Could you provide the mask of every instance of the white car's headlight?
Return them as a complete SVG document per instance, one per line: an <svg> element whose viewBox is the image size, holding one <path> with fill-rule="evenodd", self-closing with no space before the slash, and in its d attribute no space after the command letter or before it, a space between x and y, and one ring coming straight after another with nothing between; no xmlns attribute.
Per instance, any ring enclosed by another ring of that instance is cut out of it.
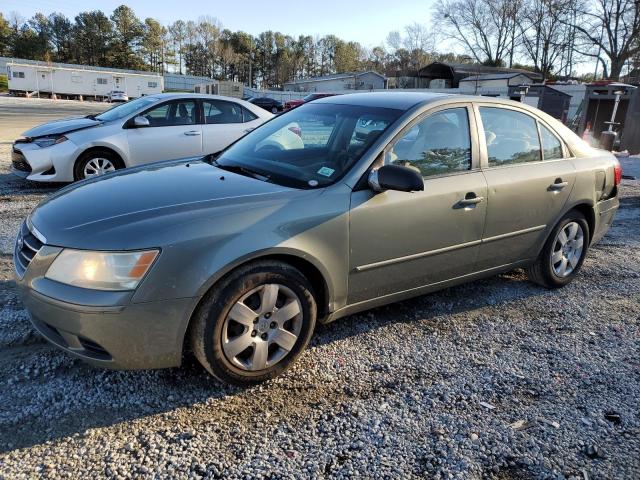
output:
<svg viewBox="0 0 640 480"><path fill-rule="evenodd" d="M42 137L34 140L34 143L40 147L43 148L52 146L56 144L62 143L68 140L67 136L62 135L60 136L54 136Z"/></svg>
<svg viewBox="0 0 640 480"><path fill-rule="evenodd" d="M88 289L107 290L134 290L147 272L157 257L159 250L151 250L132 252L102 252L65 249L55 258L44 277L63 283Z"/></svg>

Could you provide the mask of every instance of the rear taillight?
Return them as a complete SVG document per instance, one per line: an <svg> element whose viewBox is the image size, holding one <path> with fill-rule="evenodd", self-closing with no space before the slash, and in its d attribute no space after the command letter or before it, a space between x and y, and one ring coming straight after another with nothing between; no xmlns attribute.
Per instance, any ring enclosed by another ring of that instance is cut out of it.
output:
<svg viewBox="0 0 640 480"><path fill-rule="evenodd" d="M621 183L622 177L622 168L620 163L617 159L616 162L614 166L614 182L615 186L617 186Z"/></svg>
<svg viewBox="0 0 640 480"><path fill-rule="evenodd" d="M298 136L301 137L301 129L302 128L293 126L294 127L290 127L289 130Z"/></svg>

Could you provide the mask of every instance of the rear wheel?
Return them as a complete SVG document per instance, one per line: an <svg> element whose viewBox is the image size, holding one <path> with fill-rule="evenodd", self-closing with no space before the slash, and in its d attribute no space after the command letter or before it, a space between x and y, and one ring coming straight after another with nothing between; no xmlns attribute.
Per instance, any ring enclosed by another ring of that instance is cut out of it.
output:
<svg viewBox="0 0 640 480"><path fill-rule="evenodd" d="M547 288L556 288L561 287L571 282L581 268L588 249L590 235L588 223L583 215L577 211L571 211L561 219L552 232L535 263L526 270L528 277L533 281Z"/></svg>
<svg viewBox="0 0 640 480"><path fill-rule="evenodd" d="M306 347L314 330L316 318L316 305L311 286L306 278L296 269L285 263L273 261L260 261L240 268L224 279L209 292L196 312L190 332L191 347L200 363L212 374L223 381L238 385L248 385L273 378L287 369Z"/></svg>
<svg viewBox="0 0 640 480"><path fill-rule="evenodd" d="M124 167L120 158L112 152L107 150L94 150L81 155L78 159L75 166L74 173L75 180L81 180L103 175Z"/></svg>

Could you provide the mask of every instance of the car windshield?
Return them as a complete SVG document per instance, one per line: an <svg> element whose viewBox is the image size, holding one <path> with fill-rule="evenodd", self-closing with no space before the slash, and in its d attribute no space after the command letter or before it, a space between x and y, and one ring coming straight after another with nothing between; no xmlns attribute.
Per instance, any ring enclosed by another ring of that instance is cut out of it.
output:
<svg viewBox="0 0 640 480"><path fill-rule="evenodd" d="M385 129L403 114L401 110L348 105L320 104L310 103L295 109L268 122L241 139L219 156L215 162L218 166L267 181L298 188L315 188L329 185L341 178L366 151Z"/></svg>
<svg viewBox="0 0 640 480"><path fill-rule="evenodd" d="M308 102L317 98L319 97L315 94L311 94L306 96L302 99L306 102Z"/></svg>
<svg viewBox="0 0 640 480"><path fill-rule="evenodd" d="M157 101L158 99L154 97L140 97L140 98L124 103L122 103L95 116L94 118L98 120L107 122L121 119ZM117 94L121 92L113 92Z"/></svg>

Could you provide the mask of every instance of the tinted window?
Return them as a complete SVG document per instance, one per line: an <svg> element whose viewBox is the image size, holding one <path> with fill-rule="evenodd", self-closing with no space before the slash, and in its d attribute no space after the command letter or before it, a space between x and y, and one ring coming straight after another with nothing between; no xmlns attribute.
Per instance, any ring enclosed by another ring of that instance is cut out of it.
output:
<svg viewBox="0 0 640 480"><path fill-rule="evenodd" d="M528 115L517 111L492 107L480 107L480 113L485 132L489 166L497 166L536 161L541 161L541 150L538 135L536 120Z"/></svg>
<svg viewBox="0 0 640 480"><path fill-rule="evenodd" d="M163 104L149 110L143 114L149 121L151 127L173 126L186 125L192 125L196 123L196 105L194 100L182 100Z"/></svg>
<svg viewBox="0 0 640 480"><path fill-rule="evenodd" d="M203 100L204 118L205 124L218 124L243 123L243 116L242 107L236 103L214 100Z"/></svg>
<svg viewBox="0 0 640 480"><path fill-rule="evenodd" d="M249 122L254 120L258 118L258 116L244 107L242 107L243 115L244 122Z"/></svg>
<svg viewBox="0 0 640 480"><path fill-rule="evenodd" d="M423 176L435 175L467 170L471 169L471 148L468 113L466 108L460 107L441 111L428 116L394 142L391 148L387 150L386 163L392 163L412 167L419 170Z"/></svg>
<svg viewBox="0 0 640 480"><path fill-rule="evenodd" d="M318 104L312 102L295 109L285 115L277 117L249 133L224 152L217 161L221 167L243 172L252 171L266 181L303 188L314 188L332 184L352 167L384 130L402 114L400 110L359 106Z"/></svg>
<svg viewBox="0 0 640 480"><path fill-rule="evenodd" d="M542 142L543 151L544 159L546 160L563 158L562 145L560 141L548 128L541 124L539 124L540 128L540 134Z"/></svg>

